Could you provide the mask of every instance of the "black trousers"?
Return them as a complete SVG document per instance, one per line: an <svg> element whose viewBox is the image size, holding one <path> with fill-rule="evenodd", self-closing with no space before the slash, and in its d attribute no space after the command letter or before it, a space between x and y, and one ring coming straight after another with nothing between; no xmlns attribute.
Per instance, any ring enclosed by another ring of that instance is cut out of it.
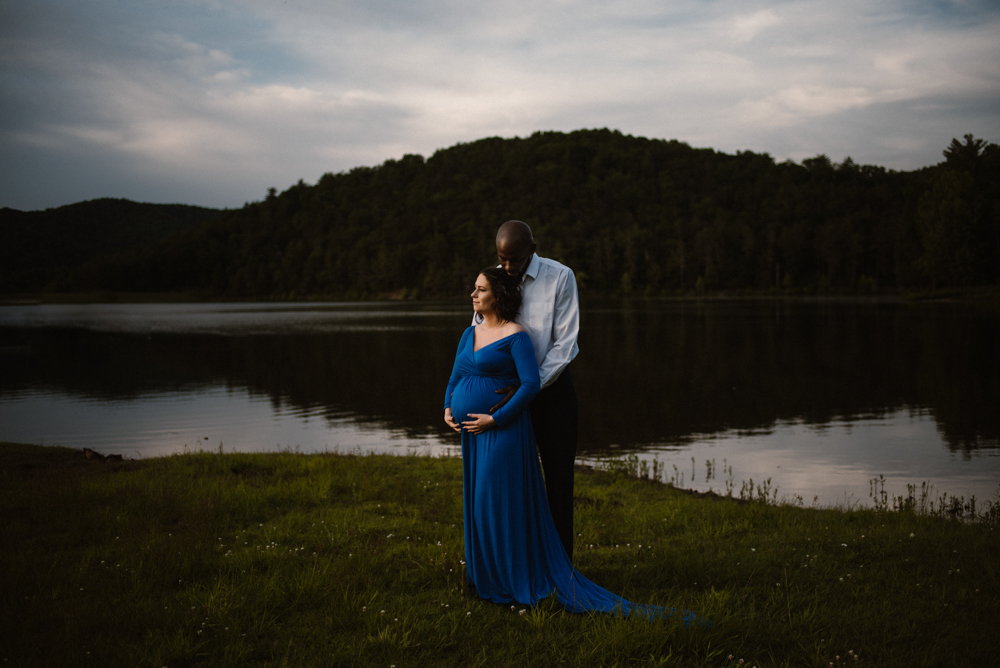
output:
<svg viewBox="0 0 1000 668"><path fill-rule="evenodd" d="M574 472L578 431L578 402L570 369L566 368L554 383L540 392L530 405L533 427L543 471L548 500L555 527L570 559L573 554L573 506Z"/></svg>

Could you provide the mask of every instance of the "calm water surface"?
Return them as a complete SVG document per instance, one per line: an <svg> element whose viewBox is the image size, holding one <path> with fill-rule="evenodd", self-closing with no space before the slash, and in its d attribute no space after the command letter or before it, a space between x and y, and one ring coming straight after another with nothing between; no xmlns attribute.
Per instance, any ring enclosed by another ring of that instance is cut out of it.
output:
<svg viewBox="0 0 1000 668"><path fill-rule="evenodd" d="M770 479L780 498L801 496L806 504L869 503L869 479L883 474L890 493L903 493L907 484L933 483L935 492L997 500L1000 483L1000 314L995 306L842 301L585 302L578 360L572 363L581 405L580 460L590 462L625 452L664 464L667 479L701 490ZM137 457L170 454L187 449L341 451L458 454L458 438L441 423L443 393L459 337L471 318L466 303L392 303L298 304L49 305L0 307L0 440L85 447Z"/></svg>

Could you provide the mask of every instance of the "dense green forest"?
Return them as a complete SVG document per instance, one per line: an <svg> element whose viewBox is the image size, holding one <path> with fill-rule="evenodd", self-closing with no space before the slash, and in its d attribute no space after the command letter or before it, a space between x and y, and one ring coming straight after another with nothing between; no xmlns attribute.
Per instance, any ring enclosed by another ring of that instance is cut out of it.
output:
<svg viewBox="0 0 1000 668"><path fill-rule="evenodd" d="M477 269L496 259L492 241L498 224L513 217L530 223L542 254L572 266L585 293L656 295L695 291L865 292L997 285L1000 281L1000 147L968 135L945 148L941 164L907 173L819 155L798 164L747 151L731 155L678 142L634 137L605 129L567 133L540 132L525 138L489 138L440 150L428 159L415 155L320 178L314 186L300 182L279 194L272 188L264 200L226 211L202 225L167 236L147 247L98 258L62 273L42 287L49 290L182 292L227 298L269 298L457 295L469 286Z"/></svg>
<svg viewBox="0 0 1000 668"><path fill-rule="evenodd" d="M123 199L104 198L41 211L26 212L8 208L0 209L0 291L9 293L40 290L55 287L67 271L95 260L141 249L167 236L194 228L219 214L220 210L177 204L168 205L139 203Z"/></svg>

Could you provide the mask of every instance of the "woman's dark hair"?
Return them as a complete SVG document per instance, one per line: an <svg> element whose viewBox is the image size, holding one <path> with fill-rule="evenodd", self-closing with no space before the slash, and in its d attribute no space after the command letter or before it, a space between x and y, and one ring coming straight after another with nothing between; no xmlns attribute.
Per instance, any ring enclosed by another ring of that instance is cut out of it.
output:
<svg viewBox="0 0 1000 668"><path fill-rule="evenodd" d="M492 308L501 321L513 322L519 314L522 301L522 296L517 279L510 277L502 267L490 266L478 272L487 279L494 297Z"/></svg>

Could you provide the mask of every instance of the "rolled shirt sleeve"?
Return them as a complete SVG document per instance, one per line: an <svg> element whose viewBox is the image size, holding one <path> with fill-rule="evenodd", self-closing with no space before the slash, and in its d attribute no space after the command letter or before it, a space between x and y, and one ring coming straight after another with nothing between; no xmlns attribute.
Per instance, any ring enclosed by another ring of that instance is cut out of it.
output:
<svg viewBox="0 0 1000 668"><path fill-rule="evenodd" d="M551 344L539 365L539 372L542 388L549 386L555 381L570 362L575 358L579 351L577 343L580 319L578 293L575 277L572 271L564 267L565 271L561 272L556 283L556 289L553 300L554 309L551 333Z"/></svg>

